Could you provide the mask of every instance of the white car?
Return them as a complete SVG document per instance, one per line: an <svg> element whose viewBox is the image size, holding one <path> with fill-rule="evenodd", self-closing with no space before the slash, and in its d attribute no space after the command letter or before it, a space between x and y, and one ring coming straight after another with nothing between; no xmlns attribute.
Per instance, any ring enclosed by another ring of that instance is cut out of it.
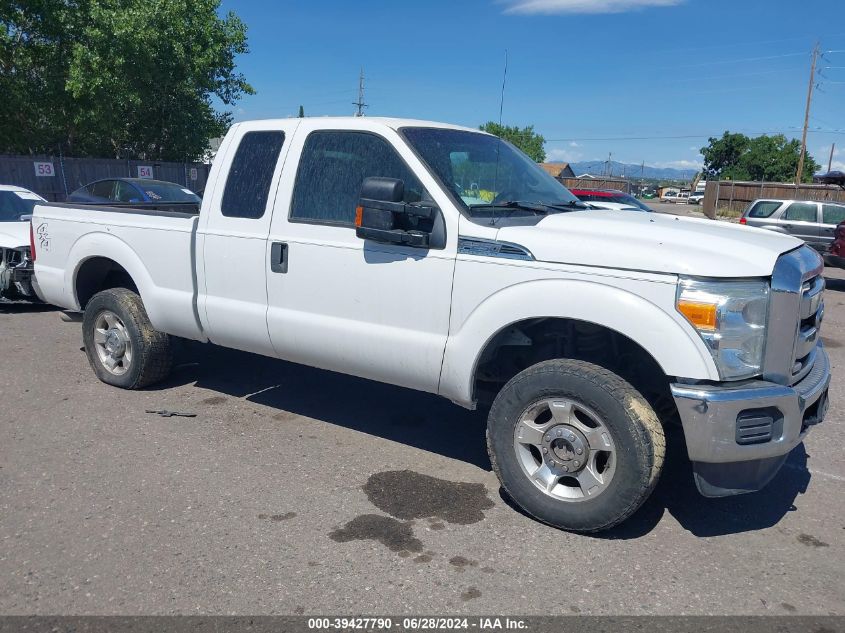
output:
<svg viewBox="0 0 845 633"><path fill-rule="evenodd" d="M690 195L689 192L681 192L669 190L660 197L661 202L681 203L685 203L689 202Z"/></svg>
<svg viewBox="0 0 845 633"><path fill-rule="evenodd" d="M702 203L705 195L705 191L698 191L690 194L687 201L691 204L698 205Z"/></svg>
<svg viewBox="0 0 845 633"><path fill-rule="evenodd" d="M0 185L0 297L8 299L24 299L28 300L36 298L31 284L32 264L30 260L30 219L34 205L40 202L46 202L41 196L21 187L5 185Z"/></svg>
<svg viewBox="0 0 845 633"><path fill-rule="evenodd" d="M437 394L469 409L490 403L486 438L493 468L509 497L530 515L557 527L588 533L606 529L628 518L650 494L663 468L666 441L657 409L681 421L697 487L707 497L754 491L766 485L812 426L824 420L831 369L819 332L824 284L821 256L792 236L701 219L589 209L516 147L478 130L415 120L343 117L242 122L231 127L216 156L199 214L44 204L34 210L36 283L43 300L83 314L81 333L90 365L102 383L135 390L164 379L171 368L171 339L180 336Z"/></svg>

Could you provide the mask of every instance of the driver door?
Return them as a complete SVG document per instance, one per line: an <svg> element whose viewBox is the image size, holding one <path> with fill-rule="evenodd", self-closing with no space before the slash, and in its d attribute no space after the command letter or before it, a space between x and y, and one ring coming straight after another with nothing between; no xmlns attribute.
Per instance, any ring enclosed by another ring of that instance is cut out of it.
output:
<svg viewBox="0 0 845 633"><path fill-rule="evenodd" d="M378 176L403 179L408 201L415 201L432 191L441 207L449 201L394 131L387 139L383 126L377 129L364 120L353 125L361 129L322 129L319 121L305 119L297 130L291 151L300 158L297 166L283 173L270 232L267 257L268 329L276 355L287 360L436 393L448 331L452 283L457 241L457 214L450 216L455 226L446 223L447 239L443 248L422 248L373 242L356 237L354 218L361 186L365 177Z"/></svg>

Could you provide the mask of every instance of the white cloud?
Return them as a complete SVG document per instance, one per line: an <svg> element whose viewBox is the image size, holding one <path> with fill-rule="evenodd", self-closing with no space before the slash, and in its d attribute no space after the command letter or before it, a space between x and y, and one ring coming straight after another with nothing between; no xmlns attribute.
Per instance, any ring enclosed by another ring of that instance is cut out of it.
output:
<svg viewBox="0 0 845 633"><path fill-rule="evenodd" d="M841 161L834 160L831 165L831 170L840 171L841 171L845 172L845 162Z"/></svg>
<svg viewBox="0 0 845 633"><path fill-rule="evenodd" d="M507 5L504 13L529 14L593 14L618 13L652 7L661 7L676 6L686 0L500 0L500 2Z"/></svg>
<svg viewBox="0 0 845 633"><path fill-rule="evenodd" d="M546 151L546 161L552 162L556 162L560 161L565 162L577 162L583 158L583 154L579 152L563 148L553 148Z"/></svg>
<svg viewBox="0 0 845 633"><path fill-rule="evenodd" d="M581 145L574 141L573 141L569 143L570 148L571 147L574 148L581 147L579 146Z"/></svg>

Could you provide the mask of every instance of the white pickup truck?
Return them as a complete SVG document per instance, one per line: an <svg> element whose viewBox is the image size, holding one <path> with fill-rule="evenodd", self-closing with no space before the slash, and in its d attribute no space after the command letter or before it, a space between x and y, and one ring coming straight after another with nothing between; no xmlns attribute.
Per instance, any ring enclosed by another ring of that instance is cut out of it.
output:
<svg viewBox="0 0 845 633"><path fill-rule="evenodd" d="M102 382L132 390L149 385L168 375L173 337L203 341L434 393L467 408L490 404L487 438L491 461L505 491L527 513L551 525L575 531L599 531L625 520L647 499L660 475L665 455L664 424L680 421L699 492L710 497L754 491L769 483L790 452L825 415L831 368L819 334L824 283L820 256L794 237L706 220L586 209L571 193L510 144L477 130L410 120L366 118L307 118L234 124L218 150L199 215L115 208L44 204L34 208L32 252L37 292L44 301L83 313L83 340L92 368Z"/></svg>

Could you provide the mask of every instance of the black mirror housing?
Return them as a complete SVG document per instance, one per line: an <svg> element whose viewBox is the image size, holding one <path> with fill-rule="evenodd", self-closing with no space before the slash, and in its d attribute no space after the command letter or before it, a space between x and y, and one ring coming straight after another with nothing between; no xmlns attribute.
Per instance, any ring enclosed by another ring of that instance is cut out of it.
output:
<svg viewBox="0 0 845 633"><path fill-rule="evenodd" d="M404 203L404 181L397 179L378 177L368 177L362 184L359 201L355 217L356 234L359 238L423 248L428 248L432 221L437 211L436 207Z"/></svg>
<svg viewBox="0 0 845 633"><path fill-rule="evenodd" d="M363 199L399 203L403 201L404 195L404 183L402 180L382 177L367 177L363 183L360 192L360 198Z"/></svg>

